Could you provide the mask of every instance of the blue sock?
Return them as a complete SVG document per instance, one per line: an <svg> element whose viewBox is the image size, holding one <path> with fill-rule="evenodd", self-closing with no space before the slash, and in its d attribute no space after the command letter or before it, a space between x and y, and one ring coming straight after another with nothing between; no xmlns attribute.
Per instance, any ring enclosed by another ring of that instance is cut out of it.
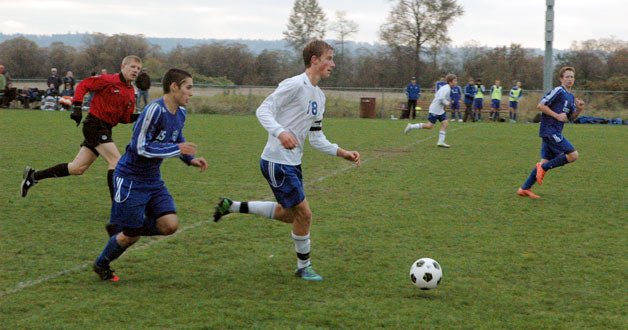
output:
<svg viewBox="0 0 628 330"><path fill-rule="evenodd" d="M102 267L108 267L110 263L116 259L124 253L126 249L118 244L116 238L117 235L113 235L109 240L106 245L101 254L96 260L96 264Z"/></svg>
<svg viewBox="0 0 628 330"><path fill-rule="evenodd" d="M562 166L568 163L567 159L566 154L562 154L558 156L547 162L542 165L542 168L547 171L553 168Z"/></svg>
<svg viewBox="0 0 628 330"><path fill-rule="evenodd" d="M521 188L525 190L529 190L534 184L536 181L536 177L537 171L535 167L531 172L529 176L521 187Z"/></svg>

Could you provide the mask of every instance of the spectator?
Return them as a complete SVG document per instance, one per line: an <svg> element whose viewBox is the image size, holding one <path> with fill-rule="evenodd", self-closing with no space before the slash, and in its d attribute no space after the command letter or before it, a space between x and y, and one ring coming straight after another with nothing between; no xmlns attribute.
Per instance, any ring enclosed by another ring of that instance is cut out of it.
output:
<svg viewBox="0 0 628 330"><path fill-rule="evenodd" d="M477 88L474 82L473 78L470 77L467 84L464 88L464 92L465 96L464 101L466 107L464 117L462 121L467 122L470 117L475 122L473 114L472 108L475 96L477 92Z"/></svg>
<svg viewBox="0 0 628 330"><path fill-rule="evenodd" d="M483 108L484 94L486 91L484 85L482 85L481 79L476 79L476 93L474 97L473 111L474 113L474 121L478 121L481 120L481 111Z"/></svg>
<svg viewBox="0 0 628 330"><path fill-rule="evenodd" d="M522 91L521 87L522 83L520 81L516 81L514 87L510 90L509 95L509 114L510 122L512 123L516 123L517 117L518 104L520 99L522 96Z"/></svg>
<svg viewBox="0 0 628 330"><path fill-rule="evenodd" d="M490 91L491 97L491 109L492 107L491 116L491 120L496 121L500 120L499 119L499 110L501 105L502 91L502 87L500 84L500 80L495 80L495 84L492 86Z"/></svg>
<svg viewBox="0 0 628 330"><path fill-rule="evenodd" d="M5 69L4 65L0 65L0 100L4 100L5 88L7 86L7 82L5 74Z"/></svg>
<svg viewBox="0 0 628 330"><path fill-rule="evenodd" d="M74 90L75 82L75 80L73 76L73 72L71 71L67 71L65 76L63 79L64 86L65 84L69 84L71 89Z"/></svg>
<svg viewBox="0 0 628 330"><path fill-rule="evenodd" d="M64 85L64 88L60 94L62 96L68 96L73 97L74 95L74 90L70 84L66 82Z"/></svg>
<svg viewBox="0 0 628 330"><path fill-rule="evenodd" d="M30 109L30 104L31 102L35 102L39 100L39 94L37 89L35 88L29 88L28 86L24 86L22 90L18 93L18 97L17 98L19 102L21 102L24 109Z"/></svg>
<svg viewBox="0 0 628 330"><path fill-rule="evenodd" d="M150 77L147 73L147 68L142 68L141 72L136 80L136 86L138 89L138 93L136 101L137 110L141 112L143 108L140 104L140 100L143 100L145 106L148 104L149 92L151 85Z"/></svg>
<svg viewBox="0 0 628 330"><path fill-rule="evenodd" d="M445 76L441 76L439 80L435 84L435 92L436 92L443 86L447 84L446 79L445 81Z"/></svg>
<svg viewBox="0 0 628 330"><path fill-rule="evenodd" d="M49 86L52 84L57 91L58 94L59 90L59 89L62 84L62 80L61 77L58 76L56 68L52 68L51 71L51 75L48 77L47 82L47 86Z"/></svg>
<svg viewBox="0 0 628 330"><path fill-rule="evenodd" d="M416 82L416 77L412 77L411 82L407 85L405 93L408 99L407 104L407 110L402 113L401 119L412 118L410 119L415 119L416 115L416 111L417 101L420 96L420 85Z"/></svg>
<svg viewBox="0 0 628 330"><path fill-rule="evenodd" d="M105 68L101 69L101 70L100 74L103 75L107 74L107 69L103 69Z"/></svg>
<svg viewBox="0 0 628 330"><path fill-rule="evenodd" d="M455 85L451 87L450 97L451 101L451 102L450 106L452 111L451 116L451 118L452 122L456 120L456 117L458 117L458 121L462 123L462 116L460 112L460 100L462 96L462 90L460 86L456 85Z"/></svg>
<svg viewBox="0 0 628 330"><path fill-rule="evenodd" d="M9 108L11 102L17 99L17 89L13 87L11 82L7 82L5 88L4 87L2 98L0 98L0 107L5 108Z"/></svg>
<svg viewBox="0 0 628 330"><path fill-rule="evenodd" d="M48 85L49 87L45 92L44 96L46 97L51 96L51 97L55 97L59 96L59 94L58 90L55 86L55 85L51 83Z"/></svg>

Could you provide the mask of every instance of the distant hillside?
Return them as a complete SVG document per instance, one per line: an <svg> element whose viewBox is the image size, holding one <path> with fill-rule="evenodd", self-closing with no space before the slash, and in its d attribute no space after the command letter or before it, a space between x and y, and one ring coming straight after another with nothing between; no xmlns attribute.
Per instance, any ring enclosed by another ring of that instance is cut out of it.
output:
<svg viewBox="0 0 628 330"><path fill-rule="evenodd" d="M149 44L160 46L164 52L168 52L179 45L186 48L204 44L218 43L237 43L246 45L252 53L258 54L265 50L292 50L284 40L257 40L235 39L203 39L181 38L170 38L144 37ZM85 33L67 34L38 35L24 34L6 34L0 33L0 43L17 37L22 36L34 42L41 47L47 47L54 42L62 42L63 44L77 48L83 45L84 38L89 35ZM379 46L366 43L358 43L349 41L344 44L347 51L352 52L360 48L364 48L374 50Z"/></svg>

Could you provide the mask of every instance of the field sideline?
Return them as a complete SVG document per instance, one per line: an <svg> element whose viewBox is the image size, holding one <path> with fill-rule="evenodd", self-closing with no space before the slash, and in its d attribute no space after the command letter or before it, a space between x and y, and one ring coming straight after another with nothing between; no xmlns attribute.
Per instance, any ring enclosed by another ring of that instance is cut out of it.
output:
<svg viewBox="0 0 628 330"><path fill-rule="evenodd" d="M315 268L326 278L322 283L307 283L294 277L295 258L288 225L250 216L232 215L217 224L211 221L214 203L220 195L252 200L273 198L257 166L267 135L253 116L189 115L184 134L210 163L205 174L176 160L167 160L162 167L163 177L176 202L181 221L180 232L167 238L143 239L112 265L122 280L118 283L101 283L89 266L107 241L104 229L109 210L105 163L99 159L84 176L42 181L23 199L17 193L23 167L28 164L38 169L73 159L83 135L64 112L5 110L0 112L0 214L0 328L93 328L520 328L624 328L628 322L626 311L628 182L628 131L625 126L568 125L564 133L581 153L579 161L548 173L543 186L534 188L542 200L523 199L514 194L538 157L539 141L536 124L452 123L447 139L452 149L436 148L438 129L401 134L407 121L328 118L323 122L327 138L347 149L360 151L364 162L360 169L341 159L320 154L308 146L303 163L307 197L313 209L312 256ZM411 285L408 275L411 263L420 257L433 257L444 267L443 284L435 291L421 291ZM129 142L130 126L122 124L114 129L114 139L121 150Z"/></svg>

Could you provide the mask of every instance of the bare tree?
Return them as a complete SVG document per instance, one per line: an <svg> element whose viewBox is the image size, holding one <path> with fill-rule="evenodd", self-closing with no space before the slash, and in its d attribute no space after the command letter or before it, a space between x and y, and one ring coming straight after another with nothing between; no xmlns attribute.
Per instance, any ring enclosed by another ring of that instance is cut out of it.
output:
<svg viewBox="0 0 628 330"><path fill-rule="evenodd" d="M325 14L319 5L317 0L295 0L292 12L289 18L288 30L283 32L284 38L296 51L299 54L307 42L314 38L320 39L324 38L326 30L326 24L327 20Z"/></svg>
<svg viewBox="0 0 628 330"><path fill-rule="evenodd" d="M340 45L340 54L344 54L344 48L345 40L359 31L359 27L357 23L353 21L348 19L345 11L335 11L336 20L330 24L329 29L337 33L337 39Z"/></svg>
<svg viewBox="0 0 628 330"><path fill-rule="evenodd" d="M456 0L390 0L396 3L390 12L386 22L380 28L380 39L390 46L392 51L404 54L412 61L412 69L415 73L420 67L420 55L427 46L438 48L449 43L450 39L447 35L449 24L458 16L462 15L464 11L462 7L458 5Z"/></svg>

